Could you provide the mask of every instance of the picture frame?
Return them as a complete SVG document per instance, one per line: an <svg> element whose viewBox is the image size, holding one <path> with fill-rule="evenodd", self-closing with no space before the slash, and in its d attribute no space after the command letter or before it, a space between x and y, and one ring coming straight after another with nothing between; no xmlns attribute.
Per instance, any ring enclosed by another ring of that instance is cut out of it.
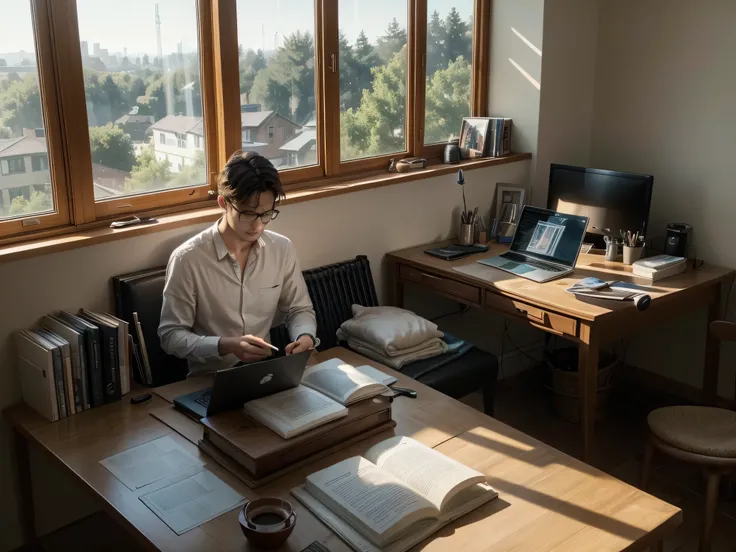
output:
<svg viewBox="0 0 736 552"><path fill-rule="evenodd" d="M490 127L490 118L478 117L464 117L462 123L460 133L459 147L462 159L482 158L488 156L489 144L488 140Z"/></svg>
<svg viewBox="0 0 736 552"><path fill-rule="evenodd" d="M527 191L526 188L513 185L509 183L497 183L494 204L491 208L495 218L494 233L493 237L500 243L511 243L523 208L525 204Z"/></svg>

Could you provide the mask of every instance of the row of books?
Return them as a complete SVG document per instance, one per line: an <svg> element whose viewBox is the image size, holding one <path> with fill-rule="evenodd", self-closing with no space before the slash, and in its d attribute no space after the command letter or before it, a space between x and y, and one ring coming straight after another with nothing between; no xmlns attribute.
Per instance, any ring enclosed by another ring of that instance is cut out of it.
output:
<svg viewBox="0 0 736 552"><path fill-rule="evenodd" d="M97 313L82 309L77 314L67 311L57 311L42 317L36 327L17 332L16 338L19 378L24 401L40 414L52 422L85 410L119 400L130 391L131 350L128 322L106 313Z"/></svg>
<svg viewBox="0 0 736 552"><path fill-rule="evenodd" d="M512 119L508 118L491 118L489 126L489 142L488 146L489 150L488 155L491 157L500 157L511 153L511 137Z"/></svg>

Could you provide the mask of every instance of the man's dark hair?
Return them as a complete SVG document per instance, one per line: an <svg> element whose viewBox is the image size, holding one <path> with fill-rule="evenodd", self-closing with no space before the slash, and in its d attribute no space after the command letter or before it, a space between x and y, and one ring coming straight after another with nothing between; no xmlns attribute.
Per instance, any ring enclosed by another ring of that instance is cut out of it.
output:
<svg viewBox="0 0 736 552"><path fill-rule="evenodd" d="M285 197L278 171L268 159L258 153L238 151L231 156L218 178L218 193L231 203L240 203L255 195L259 197L262 192L270 191L274 194L276 202Z"/></svg>

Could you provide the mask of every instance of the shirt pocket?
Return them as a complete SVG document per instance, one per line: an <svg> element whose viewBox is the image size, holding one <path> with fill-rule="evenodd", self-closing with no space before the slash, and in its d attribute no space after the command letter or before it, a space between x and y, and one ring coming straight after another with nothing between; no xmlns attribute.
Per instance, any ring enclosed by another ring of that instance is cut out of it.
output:
<svg viewBox="0 0 736 552"><path fill-rule="evenodd" d="M255 309L259 314L271 316L276 313L278 306L278 302L281 294L282 286L279 284L268 286L258 288L258 298Z"/></svg>

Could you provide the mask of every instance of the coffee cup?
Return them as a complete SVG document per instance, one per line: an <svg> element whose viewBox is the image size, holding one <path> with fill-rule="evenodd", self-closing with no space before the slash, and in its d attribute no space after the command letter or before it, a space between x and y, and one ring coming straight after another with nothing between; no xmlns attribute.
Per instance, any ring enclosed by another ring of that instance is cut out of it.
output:
<svg viewBox="0 0 736 552"><path fill-rule="evenodd" d="M255 546L266 549L272 549L277 548L283 544L292 532L296 523L296 514L288 501L278 498L263 497L246 502L243 506L238 517L241 528L246 538Z"/></svg>

